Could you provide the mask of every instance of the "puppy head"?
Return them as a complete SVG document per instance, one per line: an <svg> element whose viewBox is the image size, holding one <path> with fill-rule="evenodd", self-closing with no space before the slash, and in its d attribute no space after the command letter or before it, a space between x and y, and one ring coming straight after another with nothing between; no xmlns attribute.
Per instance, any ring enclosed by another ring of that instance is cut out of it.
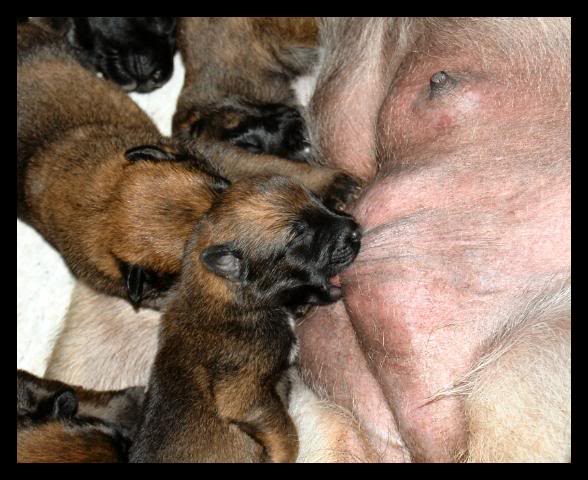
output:
<svg viewBox="0 0 588 480"><path fill-rule="evenodd" d="M195 233L192 244L188 246L187 257L191 264L197 263L223 283L233 295L233 300L244 305L267 307L283 307L296 315L309 305L322 305L336 302L341 296L341 289L328 281L353 262L360 248L361 229L350 216L332 211L325 207L318 198L301 185L285 177L257 177L236 182L217 200Z"/></svg>
<svg viewBox="0 0 588 480"><path fill-rule="evenodd" d="M175 18L171 17L72 17L71 27L67 35L68 43L77 50L82 59L105 77L119 84L126 91L149 92L159 87L169 80L173 72L173 57L175 50Z"/></svg>
<svg viewBox="0 0 588 480"><path fill-rule="evenodd" d="M75 416L79 406L78 399L73 389L66 385L59 382L54 382L42 379L24 371L17 370L17 424L23 427L27 427L40 422L52 420L71 418Z"/></svg>
<svg viewBox="0 0 588 480"><path fill-rule="evenodd" d="M36 429L45 424L61 423L77 430L97 429L118 440L122 439L126 442L133 438L138 424L144 397L144 387L133 387L121 390L98 392L68 385L61 382L40 378L25 371L17 370L17 430Z"/></svg>

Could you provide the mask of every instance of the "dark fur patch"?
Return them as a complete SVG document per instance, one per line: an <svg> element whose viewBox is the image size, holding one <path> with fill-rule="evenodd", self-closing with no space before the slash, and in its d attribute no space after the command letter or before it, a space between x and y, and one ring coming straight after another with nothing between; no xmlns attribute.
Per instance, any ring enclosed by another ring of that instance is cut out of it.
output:
<svg viewBox="0 0 588 480"><path fill-rule="evenodd" d="M175 50L175 31L176 19L172 17L37 17L49 27L65 35L66 40L76 53L78 58L82 64L118 84L127 91L148 92L160 87L170 79L173 72L173 57Z"/></svg>
<svg viewBox="0 0 588 480"><path fill-rule="evenodd" d="M291 83L295 77L309 72L318 58L318 26L315 19L307 17L230 18L218 19L188 17L180 19L178 27L178 43L187 71L186 80L173 122L175 136L185 140L202 132L208 115L217 116L228 98L242 106L238 113L242 120L239 126L223 126L215 133L218 141L227 141L250 152L275 155L297 161L311 160L305 125L299 113ZM212 121L219 126L218 118Z"/></svg>
<svg viewBox="0 0 588 480"><path fill-rule="evenodd" d="M143 402L144 389L136 387L112 392L97 392L83 389L56 381L43 379L22 370L17 370L17 462L22 463L122 462L126 461L129 447L136 428L140 410Z"/></svg>
<svg viewBox="0 0 588 480"><path fill-rule="evenodd" d="M277 388L294 360L292 353L296 340L290 318L306 313L310 306L330 304L341 298L341 289L329 283L329 278L347 268L358 253L361 235L359 227L349 215L340 215L324 206L317 197L300 185L284 177L258 177L235 182L215 201L207 214L196 227L185 251L181 277L163 316L159 347L150 381L145 417L130 455L131 461L249 462L254 461L293 462L298 454L297 434L284 403L287 393Z"/></svg>

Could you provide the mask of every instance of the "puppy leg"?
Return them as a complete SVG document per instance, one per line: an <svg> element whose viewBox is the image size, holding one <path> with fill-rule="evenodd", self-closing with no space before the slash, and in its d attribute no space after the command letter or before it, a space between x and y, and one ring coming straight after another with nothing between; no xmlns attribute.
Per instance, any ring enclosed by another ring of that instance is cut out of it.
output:
<svg viewBox="0 0 588 480"><path fill-rule="evenodd" d="M298 439L295 426L286 411L280 399L274 394L268 394L266 398L254 407L240 419L234 420L236 424L265 448L266 453L271 461L277 463L294 463L298 455Z"/></svg>
<svg viewBox="0 0 588 480"><path fill-rule="evenodd" d="M295 425L299 438L299 451L297 463L355 463L382 462L381 457L370 444L357 421L350 412L325 399L320 399L303 381L298 370L293 367L289 376L291 387L289 406L289 412Z"/></svg>
<svg viewBox="0 0 588 480"><path fill-rule="evenodd" d="M298 454L298 438L295 427L282 401L273 389L267 389L263 391L251 390L251 385L249 379L233 383L217 385L215 389L215 398L220 416L237 426L264 447L266 454L271 461L277 463L288 463L295 462Z"/></svg>

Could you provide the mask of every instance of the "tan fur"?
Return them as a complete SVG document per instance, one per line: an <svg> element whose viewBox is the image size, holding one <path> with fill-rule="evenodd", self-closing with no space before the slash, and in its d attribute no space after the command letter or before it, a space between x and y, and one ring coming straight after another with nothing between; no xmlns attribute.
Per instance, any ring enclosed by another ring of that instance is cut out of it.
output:
<svg viewBox="0 0 588 480"><path fill-rule="evenodd" d="M68 383L83 385L89 388L103 390L119 389L135 385L147 385L150 372L157 348L157 335L162 313L146 308L135 311L126 301L101 294L79 282L74 287L71 304L67 313L64 326L49 362L45 376ZM291 376L292 382L289 411L299 436L300 451L297 459L297 463L337 463L370 461L377 458L350 413L325 399L319 399L304 383L295 371Z"/></svg>
<svg viewBox="0 0 588 480"><path fill-rule="evenodd" d="M162 318L157 353L149 382L144 419L131 450L130 459L134 462L204 461L213 457L223 461L262 461L264 457L245 452L219 456L231 426L235 426L262 446L264 455L272 462L294 462L298 453L298 439L295 427L284 405L287 389L283 380L296 360L297 346L293 321L300 305L333 303L341 297L328 284L328 278L341 271L352 262L360 246L349 238L352 233L358 233L358 225L348 216L341 216L325 208L307 189L287 178L274 176L245 179L230 186L218 199L196 227L186 247L181 277ZM313 235L314 241L309 245L302 235ZM326 293L317 301L319 287ZM344 249L346 261L339 260Z"/></svg>
<svg viewBox="0 0 588 480"><path fill-rule="evenodd" d="M17 463L107 463L127 461L128 446L137 429L144 397L144 389L140 387L114 391L98 391L85 389L78 386L37 377L25 371L17 370Z"/></svg>
<svg viewBox="0 0 588 480"><path fill-rule="evenodd" d="M146 416L133 448L137 453L131 456L135 461L200 461L214 456L226 441L231 425L235 425L262 446L265 454L273 462L293 462L299 453L296 430L277 391L277 386L284 373L283 357L288 356L293 335L283 312L266 306L252 305L238 282L230 282L205 268L200 258L204 250L210 246L238 240L246 259L254 259L268 251L284 248L291 236L291 229L295 219L311 206L309 193L290 180L259 177L238 182L228 189L199 224L187 248L180 284L163 317L158 350L149 385L152 394L147 402ZM280 332L277 339L286 343L273 343L264 336L258 338L266 323L278 317L290 340ZM259 461L264 458L258 453L252 457L242 454L230 454L221 461ZM182 424L162 434L162 427L169 427L169 419L182 417ZM235 335L234 328L244 329L242 335ZM151 438L156 432L158 437L156 446ZM170 375L177 378L170 384ZM206 431L206 443L201 442Z"/></svg>
<svg viewBox="0 0 588 480"><path fill-rule="evenodd" d="M339 209L344 209L358 197L362 186L359 180L341 170L329 167L320 167L299 162L295 162L271 155L249 153L240 148L205 136L186 142L181 142L183 148L192 153L204 154L209 162L226 178L233 182L241 179L260 175L277 174L290 177L303 184L322 198L324 202Z"/></svg>
<svg viewBox="0 0 588 480"><path fill-rule="evenodd" d="M327 191L334 182L343 182L340 172L330 169L319 171L303 163L291 162L268 155L253 154L232 145L221 134L228 129L234 128L250 117L249 105L281 104L293 107L297 106L291 82L300 75L309 74L318 59L318 23L313 17L220 18L184 17L178 21L178 43L186 68L185 84L179 99L173 123L174 138L190 149L200 152L231 180L249 176L270 173L292 176L322 196L328 197L331 193ZM202 124L198 133L191 133L189 128L197 122ZM310 156L305 160L312 161Z"/></svg>
<svg viewBox="0 0 588 480"><path fill-rule="evenodd" d="M327 400L319 399L316 395L303 381L297 369L290 372L291 388L289 407L289 412L295 424L299 437L300 450L296 463L354 463L377 462L379 458L377 454L366 439L358 423L353 417L351 413Z"/></svg>
<svg viewBox="0 0 588 480"><path fill-rule="evenodd" d="M102 291L119 296L127 295L118 262L141 265L160 273L171 273L179 271L183 246L194 220L207 210L214 195L211 189L213 177L199 169L190 169L172 162L128 161L124 153L132 147L148 144L160 144L162 148L168 148L147 116L117 87L96 77L78 64L59 37L47 40L48 33L30 23L16 27L24 39L18 49L17 182L18 216L36 228L62 255L74 274Z"/></svg>
<svg viewBox="0 0 588 480"><path fill-rule="evenodd" d="M35 429L17 433L17 463L116 463L122 461L109 436L99 430L92 430L80 432L73 429L68 429L63 423L55 421L42 425Z"/></svg>

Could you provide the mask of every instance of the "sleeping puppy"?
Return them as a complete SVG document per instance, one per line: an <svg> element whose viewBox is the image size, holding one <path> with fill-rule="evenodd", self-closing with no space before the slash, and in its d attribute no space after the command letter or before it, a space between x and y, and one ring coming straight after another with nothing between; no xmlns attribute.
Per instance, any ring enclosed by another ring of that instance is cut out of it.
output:
<svg viewBox="0 0 588 480"><path fill-rule="evenodd" d="M127 92L134 91L144 93L157 89L169 80L173 72L173 56L175 52L175 31L176 21L174 17L32 17L32 19L64 34L69 44L74 50L79 61L86 67L99 73L108 79L118 84Z"/></svg>
<svg viewBox="0 0 588 480"><path fill-rule="evenodd" d="M101 392L86 390L59 382L43 379L21 370L17 370L17 463L56 463L123 462L127 461L128 449L136 431L144 396L144 387L134 387L117 391Z"/></svg>
<svg viewBox="0 0 588 480"><path fill-rule="evenodd" d="M209 162L195 149L185 152L179 150L161 136L147 115L118 88L97 78L78 63L70 47L56 34L31 23L17 24L17 216L35 228L62 256L74 275L101 292L128 298L137 307L142 304L158 309L180 271L184 246L194 225L209 208L214 200L232 180L257 173L278 173L294 176L332 205L343 203L356 191L357 183L343 172L296 163L270 156L256 156L256 162L243 162L241 157L226 149L215 153Z"/></svg>
<svg viewBox="0 0 588 480"><path fill-rule="evenodd" d="M186 248L179 286L162 318L158 351L151 374L142 422L130 455L131 462L295 462L298 452L297 432L287 412L288 371L297 359L297 344L294 332L294 318L301 317L313 306L333 303L341 298L341 289L328 281L353 263L360 247L360 228L351 217L331 211L304 187L286 177L248 178L232 185L214 203L207 215L198 223Z"/></svg>
<svg viewBox="0 0 588 480"><path fill-rule="evenodd" d="M241 18L181 17L178 22L178 44L186 70L184 86L179 98L173 125L174 136L182 140L197 139L204 129L210 127L209 135L214 133L216 140L233 144L253 153L271 154L297 161L309 161L311 156L305 125L292 86L292 81L299 76L308 75L318 59L318 25L313 17L253 17Z"/></svg>
<svg viewBox="0 0 588 480"><path fill-rule="evenodd" d="M58 35L30 23L17 24L17 216L35 228L62 256L74 275L102 292L130 298L136 305L144 298L147 304L156 305L160 293L169 287L180 267L184 243L189 236L193 222L208 209L218 188L223 188L227 183L201 158L190 158L190 162L161 160L180 159L174 152L161 149L167 144L145 113L116 86L98 78L78 64L71 50ZM158 161L141 162L146 158Z"/></svg>

